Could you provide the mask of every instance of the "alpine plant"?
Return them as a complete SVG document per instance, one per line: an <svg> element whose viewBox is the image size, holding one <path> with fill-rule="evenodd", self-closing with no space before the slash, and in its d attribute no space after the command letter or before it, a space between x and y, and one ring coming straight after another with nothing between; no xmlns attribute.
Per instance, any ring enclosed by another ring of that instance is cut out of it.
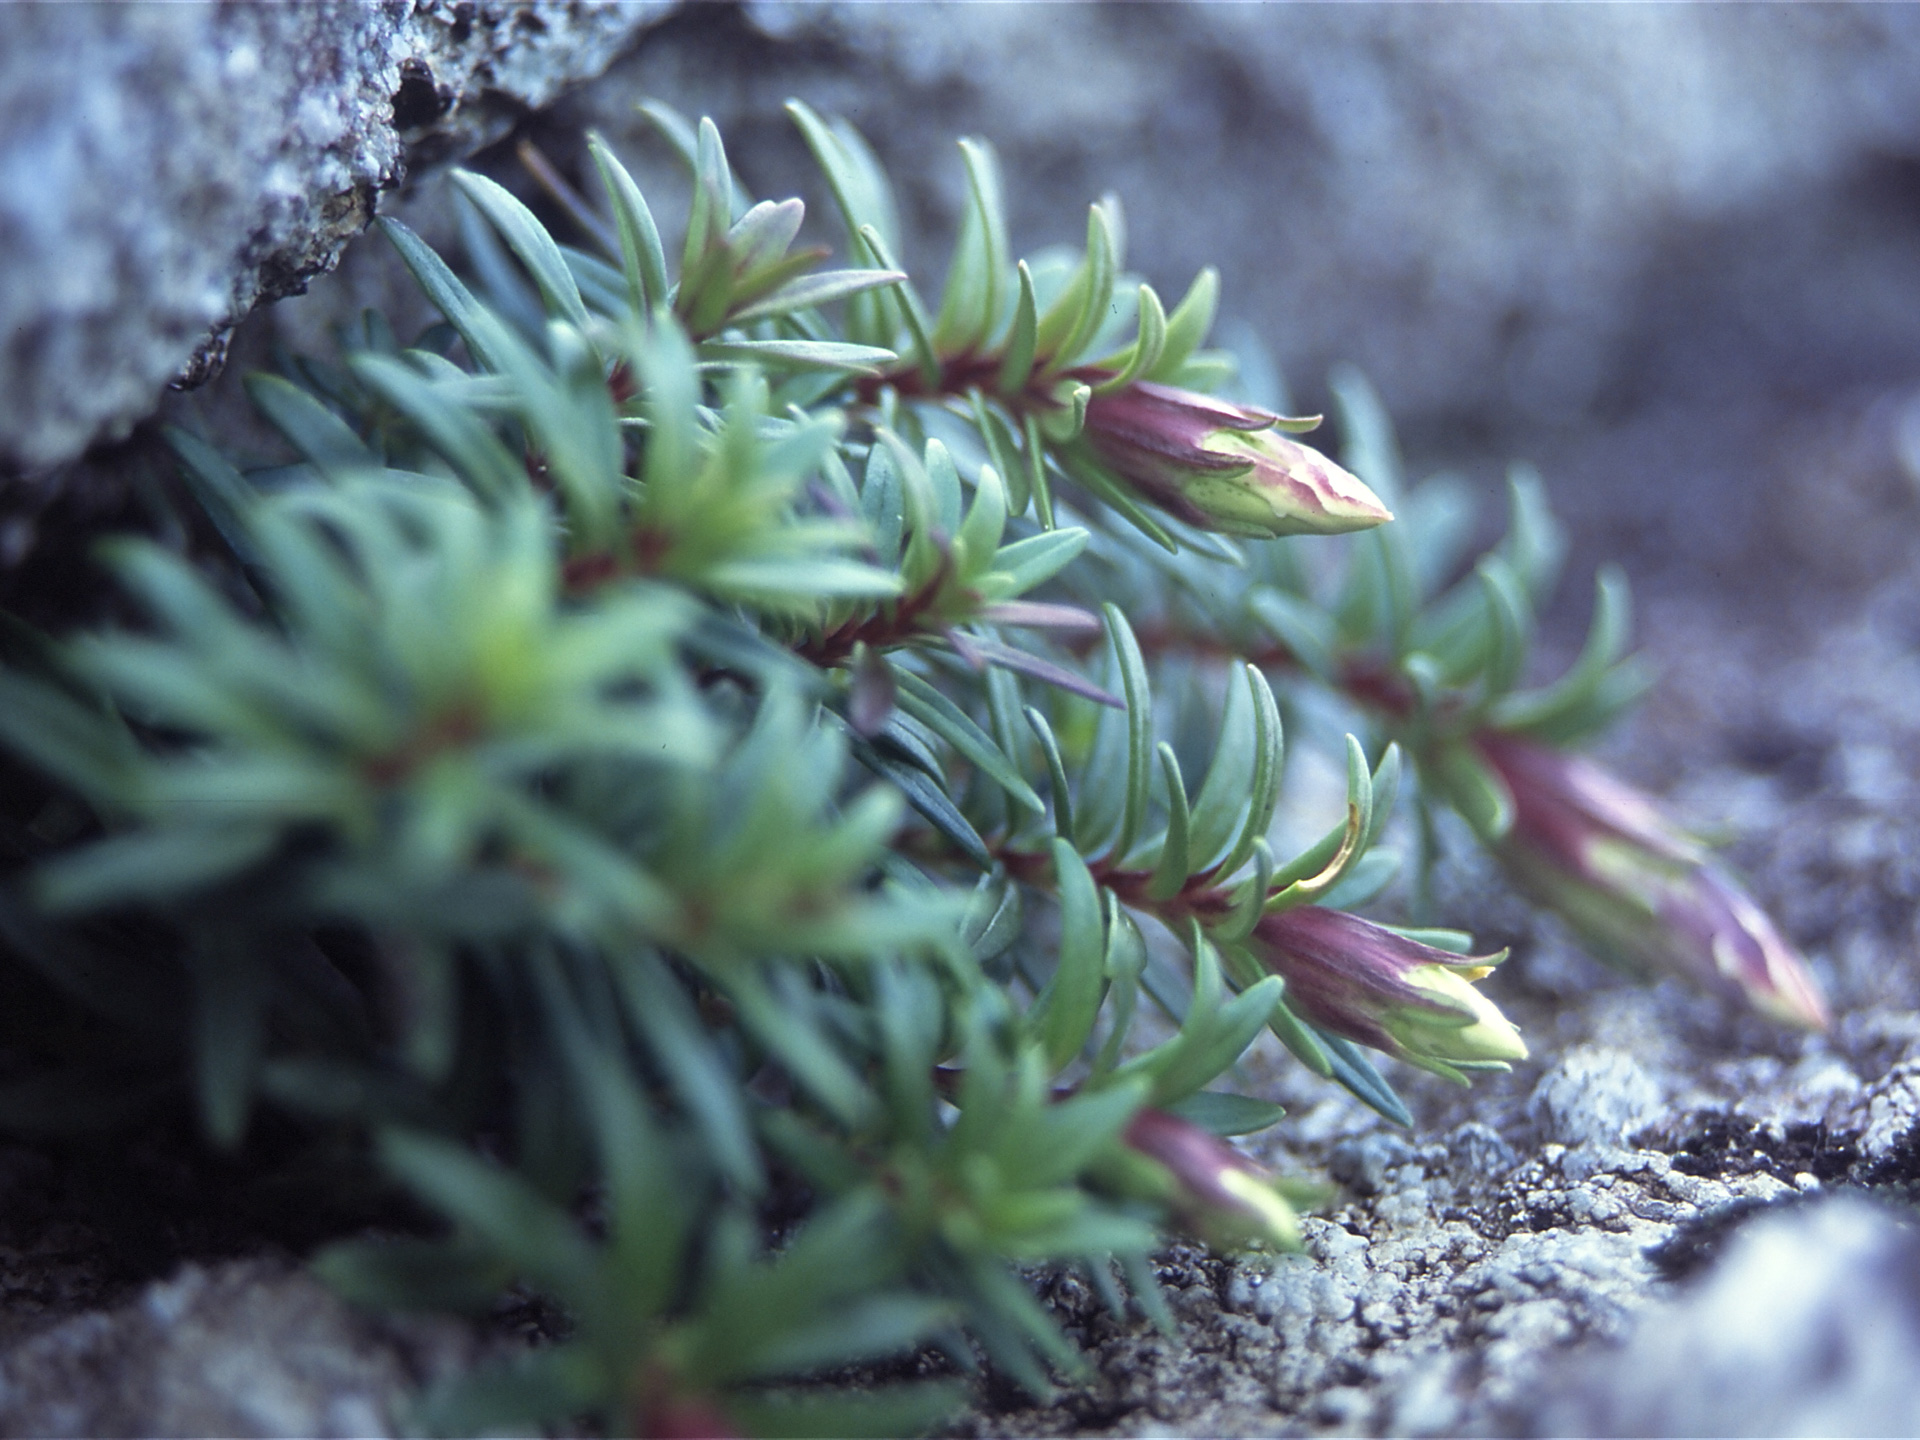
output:
<svg viewBox="0 0 1920 1440"><path fill-rule="evenodd" d="M1534 481L1517 476L1507 537L1477 561L1457 553L1443 485L1403 486L1384 414L1358 375L1337 374L1339 459L1316 427L1241 396L1230 356L1205 348L1221 287L1205 270L1172 307L1125 269L1118 202L1093 205L1079 251L1012 257L992 149L961 142L969 195L943 284L925 293L906 263L890 185L854 128L790 105L834 200L842 261L810 242L801 200L754 201L732 172L716 127L649 107L693 177L685 236L670 248L629 171L596 137L584 182L531 155L557 228L493 179L455 173L471 254L454 264L393 220L381 228L444 321L404 344L375 313L350 329L337 362L303 358L249 383L286 456L245 472L206 435L173 433L187 503L167 541L122 537L101 548L129 620L74 635L0 629L0 973L36 1019L0 1088L0 1124L18 1133L139 1125L186 1104L216 1147L244 1145L266 1112L327 1156L342 1194L384 1184L441 1223L324 1249L314 1268L365 1304L481 1310L516 1283L561 1307L566 1338L422 1397L414 1424L451 1432L580 1422L641 1435L900 1432L938 1423L967 1393L953 1383L821 1380L932 1347L964 1374L983 1361L1035 1395L1086 1368L1014 1266L1079 1265L1111 1300L1169 1324L1150 1258L1172 1229L1224 1246L1294 1246L1306 1185L1272 1175L1225 1138L1274 1125L1280 1109L1233 1078L1250 1047L1275 1042L1400 1125L1412 1119L1393 1082L1413 1066L1463 1084L1529 1054L1484 981L1499 960L1421 914L1432 844L1384 910L1421 929L1359 915L1395 878L1385 836L1406 778L1420 838L1452 809L1522 884L1622 964L1683 975L1788 1024L1825 1025L1827 1006L1793 949L1726 871L1644 798L1572 751L1639 693L1620 578L1603 574L1588 647L1565 676L1527 689L1529 635L1559 549ZM1284 765L1280 699L1317 688L1347 701L1344 813L1299 855L1275 849Z"/></svg>

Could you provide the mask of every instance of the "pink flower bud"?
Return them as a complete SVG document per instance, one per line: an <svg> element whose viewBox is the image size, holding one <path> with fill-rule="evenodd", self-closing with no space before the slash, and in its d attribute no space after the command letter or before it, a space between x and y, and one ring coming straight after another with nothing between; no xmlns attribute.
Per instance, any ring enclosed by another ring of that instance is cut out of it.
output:
<svg viewBox="0 0 1920 1440"><path fill-rule="evenodd" d="M1185 1223L1210 1244L1226 1250L1257 1241L1288 1250L1299 1245L1299 1220L1291 1205L1275 1190L1266 1172L1222 1139L1186 1120L1162 1110L1145 1107L1136 1114L1121 1138L1128 1147L1163 1166L1174 1180L1173 1202Z"/></svg>
<svg viewBox="0 0 1920 1440"><path fill-rule="evenodd" d="M1321 454L1275 431L1274 426L1291 423L1270 412L1155 383L1139 381L1088 401L1083 435L1096 456L1137 495L1196 528L1251 537L1341 533L1370 528L1393 518L1364 483Z"/></svg>
<svg viewBox="0 0 1920 1440"><path fill-rule="evenodd" d="M1451 1078L1465 1080L1460 1068L1505 1068L1528 1053L1515 1027L1470 983L1484 977L1501 957L1462 958L1352 915L1316 906L1303 906L1261 917L1249 942L1258 960L1286 981L1285 999L1296 1014L1327 1031Z"/></svg>
<svg viewBox="0 0 1920 1440"><path fill-rule="evenodd" d="M1524 886L1565 917L1603 957L1639 974L1671 971L1744 1003L1776 1021L1824 1031L1831 1021L1826 1002L1801 958L1738 883L1662 813L1653 800L1592 762L1519 736L1490 732L1475 737L1477 751L1512 798L1513 825L1493 846L1500 859Z"/></svg>

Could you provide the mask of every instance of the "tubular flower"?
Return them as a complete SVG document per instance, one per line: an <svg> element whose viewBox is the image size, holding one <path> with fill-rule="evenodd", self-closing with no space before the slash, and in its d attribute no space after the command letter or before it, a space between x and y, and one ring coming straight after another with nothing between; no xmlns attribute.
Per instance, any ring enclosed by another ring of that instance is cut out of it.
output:
<svg viewBox="0 0 1920 1440"><path fill-rule="evenodd" d="M1476 737L1476 749L1512 798L1512 825L1495 847L1503 863L1524 886L1563 915L1604 957L1636 973L1675 971L1783 1023L1824 1030L1831 1023L1827 1004L1800 957L1733 878L1662 814L1652 799L1590 761L1514 735L1489 732Z"/></svg>
<svg viewBox="0 0 1920 1440"><path fill-rule="evenodd" d="M1143 1108L1134 1117L1121 1137L1127 1147L1164 1167L1174 1181L1173 1203L1185 1224L1208 1243L1223 1249L1257 1241L1284 1249L1299 1248L1299 1221L1293 1207L1274 1188L1266 1172L1219 1137L1182 1118L1159 1109Z"/></svg>
<svg viewBox="0 0 1920 1440"><path fill-rule="evenodd" d="M1528 1053L1516 1028L1471 982L1483 978L1503 956L1463 958L1352 915L1313 905L1262 916L1252 934L1250 946L1265 967L1286 980L1286 1002L1298 1015L1322 1029L1463 1083L1465 1069L1505 1069Z"/></svg>
<svg viewBox="0 0 1920 1440"><path fill-rule="evenodd" d="M1087 402L1084 435L1093 452L1136 494L1184 522L1202 529L1256 538L1300 534L1335 534L1370 528L1393 518L1367 486L1322 454L1279 433L1275 427L1309 428L1318 421L1290 421L1267 411L1152 382L1139 381Z"/></svg>

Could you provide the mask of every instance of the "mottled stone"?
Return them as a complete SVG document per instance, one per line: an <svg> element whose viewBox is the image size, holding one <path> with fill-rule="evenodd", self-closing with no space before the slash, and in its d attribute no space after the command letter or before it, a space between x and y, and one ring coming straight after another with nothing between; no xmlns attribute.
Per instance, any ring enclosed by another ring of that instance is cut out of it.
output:
<svg viewBox="0 0 1920 1440"><path fill-rule="evenodd" d="M1674 1435L1804 1436L1905 1435L1920 1432L1920 1391L1913 1382L1920 1365L1920 1242L1910 1214L1844 1196L1756 1220L1738 1234L1715 1269L1681 1296L1646 1313L1622 1349L1587 1361L1573 1381L1543 1395L1530 1430L1537 1434L1653 1436Z"/></svg>
<svg viewBox="0 0 1920 1440"><path fill-rule="evenodd" d="M402 1434L403 1404L418 1383L462 1360L469 1348L458 1328L412 1324L406 1333L359 1318L328 1290L284 1262L242 1261L210 1266L190 1265L117 1308L79 1315L35 1336L0 1357L0 1434L12 1436L158 1436L358 1437Z"/></svg>
<svg viewBox="0 0 1920 1440"><path fill-rule="evenodd" d="M0 459L32 467L64 459L150 413L167 383L197 384L219 371L230 329L259 303L303 290L370 221L380 193L399 182L406 160L459 154L495 134L515 112L550 101L562 86L598 72L666 5L554 0L531 4L386 1L363 5L19 5L0 7Z"/></svg>

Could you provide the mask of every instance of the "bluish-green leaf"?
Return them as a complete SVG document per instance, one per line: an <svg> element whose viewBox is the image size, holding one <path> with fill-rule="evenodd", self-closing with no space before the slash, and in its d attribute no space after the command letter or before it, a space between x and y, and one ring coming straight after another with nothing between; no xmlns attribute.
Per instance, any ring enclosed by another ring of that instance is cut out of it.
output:
<svg viewBox="0 0 1920 1440"><path fill-rule="evenodd" d="M635 314L641 316L667 303L669 286L664 250L653 216L637 184L597 133L588 133L589 149L609 199L618 229L623 266Z"/></svg>
<svg viewBox="0 0 1920 1440"><path fill-rule="evenodd" d="M587 313L576 284L554 239L528 208L502 186L480 174L456 168L452 175L454 184L482 213L526 267L540 291L549 313L557 314L583 330L589 325Z"/></svg>
<svg viewBox="0 0 1920 1440"><path fill-rule="evenodd" d="M698 346L700 360L710 363L752 363L774 371L842 371L859 374L877 374L899 359L893 351L871 346L825 341L775 339L771 340L702 340Z"/></svg>
<svg viewBox="0 0 1920 1440"><path fill-rule="evenodd" d="M1252 1133L1269 1128L1283 1118L1286 1112L1281 1105L1251 1097L1227 1092L1202 1090L1166 1107L1174 1114L1216 1135L1225 1137Z"/></svg>
<svg viewBox="0 0 1920 1440"><path fill-rule="evenodd" d="M1051 1072L1057 1074L1077 1057L1091 1034L1105 988L1104 961L1107 945L1102 921L1100 893L1079 853L1066 841L1056 838L1051 846L1060 906L1059 960L1053 979L1034 1007L1039 1014L1039 1034Z"/></svg>

